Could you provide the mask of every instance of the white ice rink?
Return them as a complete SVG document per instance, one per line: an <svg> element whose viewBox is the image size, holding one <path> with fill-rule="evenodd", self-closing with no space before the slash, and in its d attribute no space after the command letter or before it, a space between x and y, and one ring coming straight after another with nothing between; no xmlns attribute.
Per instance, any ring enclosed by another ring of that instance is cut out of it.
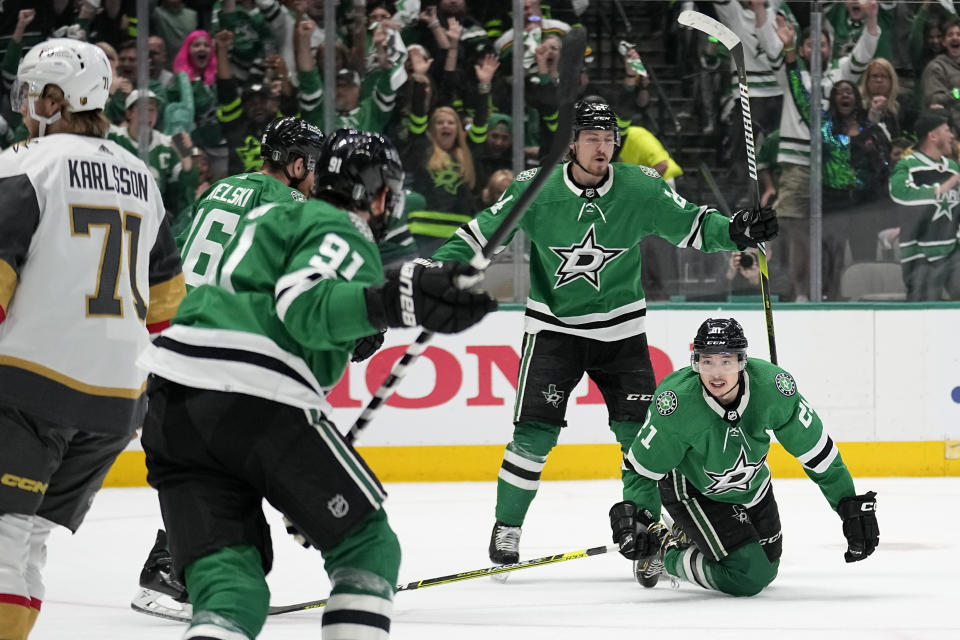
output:
<svg viewBox="0 0 960 640"><path fill-rule="evenodd" d="M483 578L397 594L391 637L397 640L515 640L736 639L960 639L960 478L857 479L857 491L877 490L880 549L868 561L847 565L842 558L844 543L840 522L812 482L804 479L774 481L785 537L779 578L768 589L751 599L734 599L684 583L675 591L663 582L653 590L643 590L631 577L629 563L614 553L513 572L505 585ZM47 595L32 640L98 639L175 640L184 632L180 624L138 614L129 608L141 566L161 522L154 492L147 489L102 490L78 535L72 537L61 528L52 535L46 572ZM388 484L387 512L403 548L400 583L485 567L495 496L494 483ZM619 483L612 481L544 482L528 517L521 541L521 560L610 543L607 509L619 499ZM301 549L284 532L276 512L269 512L277 560L269 577L273 604L288 604L327 597L328 585L319 553ZM264 640L320 639L322 609L270 617L260 637Z"/></svg>

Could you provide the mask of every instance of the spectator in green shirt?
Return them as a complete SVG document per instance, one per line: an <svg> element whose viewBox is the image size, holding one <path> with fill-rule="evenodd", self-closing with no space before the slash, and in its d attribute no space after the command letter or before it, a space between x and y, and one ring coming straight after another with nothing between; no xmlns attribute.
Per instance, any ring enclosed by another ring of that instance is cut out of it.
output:
<svg viewBox="0 0 960 640"><path fill-rule="evenodd" d="M193 167L189 155L182 159L178 153L173 138L155 129L161 100L150 90L145 93L148 100L146 126L149 127L147 163L151 173L156 181L161 193L165 208L173 223L180 212L191 205L198 178L197 172ZM139 149L140 121L138 103L139 91L135 90L125 99L125 124L111 126L107 136L135 155L140 156ZM191 146L188 142L180 145L187 149ZM177 134L184 137L188 134Z"/></svg>

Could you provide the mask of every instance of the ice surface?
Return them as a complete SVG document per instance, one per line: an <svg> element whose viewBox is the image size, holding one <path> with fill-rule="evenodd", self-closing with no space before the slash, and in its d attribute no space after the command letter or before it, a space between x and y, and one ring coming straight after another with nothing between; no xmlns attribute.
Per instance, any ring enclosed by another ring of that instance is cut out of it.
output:
<svg viewBox="0 0 960 640"><path fill-rule="evenodd" d="M486 578L397 593L391 638L402 640L560 640L649 638L746 639L782 640L804 638L957 640L960 636L960 478L857 479L857 491L877 490L881 543L873 558L848 566L843 560L844 541L839 520L810 480L777 480L774 486L783 522L784 552L777 581L755 598L735 599L684 583L675 591L663 582L654 590L644 590L632 580L629 562L614 553L513 572L505 585ZM129 608L141 567L161 522L155 494L149 489L102 490L76 537L59 528L51 538L46 572L47 596L31 640L92 639L174 640L181 636L185 626L136 613ZM495 498L494 483L388 484L387 512L404 550L399 582L404 583L489 566L486 554ZM584 481L580 482L544 482L528 516L521 541L521 560L609 544L607 509L620 498L618 481ZM269 577L273 604L287 604L326 597L329 587L318 551L300 549L284 532L277 512L269 511L276 555L275 568ZM320 639L322 609L270 617L260 637L264 640Z"/></svg>

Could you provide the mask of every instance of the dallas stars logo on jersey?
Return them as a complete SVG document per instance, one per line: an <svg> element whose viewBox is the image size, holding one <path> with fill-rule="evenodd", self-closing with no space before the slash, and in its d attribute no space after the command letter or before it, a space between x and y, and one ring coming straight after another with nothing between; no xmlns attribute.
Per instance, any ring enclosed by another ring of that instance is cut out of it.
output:
<svg viewBox="0 0 960 640"><path fill-rule="evenodd" d="M624 253L627 249L617 248L607 248L597 244L594 225L591 226L581 241L569 247L550 247L551 251L561 258L561 262L555 273L557 280L554 286L555 289L570 283L578 278L582 278L599 292L600 288L599 273L612 261Z"/></svg>
<svg viewBox="0 0 960 640"><path fill-rule="evenodd" d="M765 454L757 463L751 463L747 460L745 450L741 448L738 458L734 465L720 473L713 473L709 471L704 471L711 480L711 485L704 490L704 494L718 494L736 490L745 491L750 488L750 483L756 475L763 468L766 456Z"/></svg>
<svg viewBox="0 0 960 640"><path fill-rule="evenodd" d="M678 403L678 399L675 393L670 389L659 394L656 399L656 407L659 414L663 416L667 416L671 414L676 410Z"/></svg>
<svg viewBox="0 0 960 640"><path fill-rule="evenodd" d="M791 375L785 372L780 372L775 377L775 383L778 390L785 396L791 396L795 394L797 389L796 384Z"/></svg>

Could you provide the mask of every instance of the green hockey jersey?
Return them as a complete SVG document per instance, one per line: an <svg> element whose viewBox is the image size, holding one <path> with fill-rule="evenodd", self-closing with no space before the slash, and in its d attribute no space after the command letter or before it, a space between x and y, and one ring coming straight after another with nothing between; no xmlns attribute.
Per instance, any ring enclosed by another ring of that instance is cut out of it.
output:
<svg viewBox="0 0 960 640"><path fill-rule="evenodd" d="M363 83L363 90L359 104L350 111L337 111L334 128L353 128L363 131L383 133L393 113L397 90L406 82L407 76L402 64L389 69L380 69L368 74ZM303 120L323 128L324 92L323 80L318 69L314 68L307 71L298 71L299 91L299 101Z"/></svg>
<svg viewBox="0 0 960 640"><path fill-rule="evenodd" d="M357 339L378 332L368 321L363 288L382 281L382 264L368 226L361 218L321 201L286 204L268 204L250 211L237 221L235 237L223 247L224 255L209 283L188 292L170 326L140 358L140 364L155 374L191 387L249 394L294 406L330 412L324 391L341 379Z"/></svg>
<svg viewBox="0 0 960 640"><path fill-rule="evenodd" d="M518 225L530 239L530 289L526 307L525 330L530 333L548 330L609 342L645 333L646 302L641 282L641 253L638 243L647 235L657 235L680 247L690 247L705 251L737 250L729 235L729 219L715 210L690 203L672 190L652 168L613 162L607 177L601 184L585 189L573 184L568 163L554 170ZM540 169L522 171L497 202L479 213L475 219L460 227L454 236L434 253L434 259L468 262L484 245Z"/></svg>
<svg viewBox="0 0 960 640"><path fill-rule="evenodd" d="M270 176L257 172L234 175L223 179L210 186L196 202L189 220L182 226L189 229L178 235L177 242L181 249L186 284L188 289L207 283L211 283L227 242L233 237L242 216L260 205L268 203L284 203L305 200L304 196L297 190Z"/></svg>
<svg viewBox="0 0 960 640"><path fill-rule="evenodd" d="M647 417L623 462L642 477L635 494L641 497L637 507L649 509L657 519L661 510L657 482L675 469L708 498L721 502L750 506L759 503L769 490L771 475L766 460L769 451L771 431L787 451L799 460L808 476L817 483L832 508L844 497L855 495L853 481L834 442L825 431L819 417L799 391L790 373L766 361L749 358L743 374L739 395L730 406L722 406L703 387L698 373L686 367L665 377L658 387Z"/></svg>
<svg viewBox="0 0 960 640"><path fill-rule="evenodd" d="M233 11L224 11L222 0L217 0L214 4L212 11L211 33L216 33L222 29L231 31L235 36L230 53L230 62L234 71L244 80L250 75L251 67L267 55L275 51L276 47L273 35L264 15L257 6L248 9L237 2Z"/></svg>
<svg viewBox="0 0 960 640"><path fill-rule="evenodd" d="M899 206L900 234L899 239L900 259L903 264L921 260L933 262L943 259L956 249L960 211L954 211L960 202L960 190L954 189L937 196L936 187L960 171L956 162L945 156L938 162L915 149L911 154L905 156L898 162L890 179L890 196Z"/></svg>

